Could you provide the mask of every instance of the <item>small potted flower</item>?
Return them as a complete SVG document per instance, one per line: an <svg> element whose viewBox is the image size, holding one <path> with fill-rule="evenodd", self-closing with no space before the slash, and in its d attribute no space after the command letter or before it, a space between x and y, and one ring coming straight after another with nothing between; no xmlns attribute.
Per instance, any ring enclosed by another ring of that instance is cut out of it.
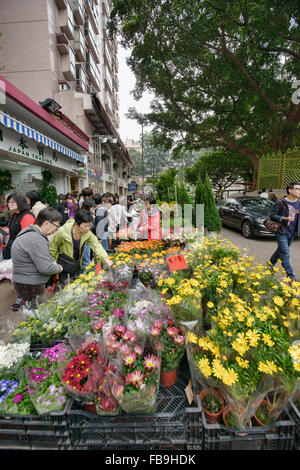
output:
<svg viewBox="0 0 300 470"><path fill-rule="evenodd" d="M163 386L170 387L176 382L178 368L185 351L185 336L183 331L175 326L174 322L171 319L167 321L155 321L151 330L151 340L155 351L162 351L161 364L161 374L160 379Z"/></svg>
<svg viewBox="0 0 300 470"><path fill-rule="evenodd" d="M204 411L207 423L212 424L219 422L223 412L224 406L224 400L222 396L218 391L214 389L210 389L206 388L201 390L200 394L200 398L203 410Z"/></svg>

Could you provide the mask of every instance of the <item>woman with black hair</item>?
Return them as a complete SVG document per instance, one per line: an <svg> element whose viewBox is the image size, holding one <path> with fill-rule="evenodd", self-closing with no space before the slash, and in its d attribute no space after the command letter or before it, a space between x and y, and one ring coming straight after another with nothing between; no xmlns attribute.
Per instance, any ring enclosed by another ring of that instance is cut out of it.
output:
<svg viewBox="0 0 300 470"><path fill-rule="evenodd" d="M32 190L26 193L26 198L29 205L30 205L31 211L35 217L36 218L41 210L47 207L46 205L41 202L40 197L38 191L34 190Z"/></svg>
<svg viewBox="0 0 300 470"><path fill-rule="evenodd" d="M24 194L13 193L8 196L7 201L7 205L12 214L10 221L9 228L9 240L3 254L3 259L11 259L11 247L13 242L16 238L20 231L27 227L31 224L35 224L35 217L31 210L26 197Z"/></svg>
<svg viewBox="0 0 300 470"><path fill-rule="evenodd" d="M55 233L50 242L50 255L64 268L59 277L61 285L63 286L66 282L69 275L71 280L75 278L79 275L80 270L82 266L84 246L87 243L93 251L96 257L98 257L110 267L113 263L109 258L106 252L102 247L97 238L92 232L91 229L93 222L92 214L84 210L79 210L76 214L74 219L70 219Z"/></svg>
<svg viewBox="0 0 300 470"><path fill-rule="evenodd" d="M141 213L138 225L137 230L140 234L140 239L147 239L148 241L155 240L162 240L162 235L160 223L160 212L158 208L155 204L156 204L156 197L147 197L145 203L146 203L146 207Z"/></svg>
<svg viewBox="0 0 300 470"><path fill-rule="evenodd" d="M59 194L58 197L58 201L55 206L54 208L62 215L62 219L60 223L61 226L64 225L69 218L69 213L68 206L66 200L66 198L64 194Z"/></svg>
<svg viewBox="0 0 300 470"><path fill-rule="evenodd" d="M7 243L6 247L3 251L3 259L11 259L11 251L12 245L17 236L22 230L26 228L30 225L35 223L35 218L33 214L30 210L30 207L24 194L13 193L8 196L7 201L7 206L11 213L12 214L9 225L9 239ZM11 305L12 310L16 311L20 309L23 303L22 299L18 297L15 303Z"/></svg>

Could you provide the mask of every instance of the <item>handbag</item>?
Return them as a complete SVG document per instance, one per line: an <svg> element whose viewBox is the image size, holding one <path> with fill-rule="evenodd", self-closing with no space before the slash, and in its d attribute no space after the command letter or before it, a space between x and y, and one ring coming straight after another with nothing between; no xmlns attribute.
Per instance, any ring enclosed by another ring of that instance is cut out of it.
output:
<svg viewBox="0 0 300 470"><path fill-rule="evenodd" d="M268 216L263 223L266 228L271 232L276 234L281 226L281 222L277 221L274 221ZM281 213L282 212L283 204L284 203L280 202L280 206L279 213Z"/></svg>
<svg viewBox="0 0 300 470"><path fill-rule="evenodd" d="M57 259L57 263L61 265L63 267L63 271L70 274L74 276L78 275L80 270L80 260L76 260L72 258L67 255L63 253L59 255Z"/></svg>

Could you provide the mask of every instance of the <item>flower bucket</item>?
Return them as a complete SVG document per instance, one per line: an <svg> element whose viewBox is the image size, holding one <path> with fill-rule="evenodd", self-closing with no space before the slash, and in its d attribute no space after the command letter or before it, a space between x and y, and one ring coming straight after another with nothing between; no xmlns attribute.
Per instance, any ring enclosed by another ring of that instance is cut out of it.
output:
<svg viewBox="0 0 300 470"><path fill-rule="evenodd" d="M202 389L200 393L200 398L202 405L203 411L204 411L207 423L212 424L218 423L220 420L224 407L224 400L222 395L217 391L213 389ZM211 412L205 408L203 404L204 398L206 395L210 395L216 398L220 401L220 411L218 412Z"/></svg>
<svg viewBox="0 0 300 470"><path fill-rule="evenodd" d="M175 383L177 379L177 374L178 368L176 368L170 371L161 371L160 380L161 384L166 387L170 387L175 384Z"/></svg>

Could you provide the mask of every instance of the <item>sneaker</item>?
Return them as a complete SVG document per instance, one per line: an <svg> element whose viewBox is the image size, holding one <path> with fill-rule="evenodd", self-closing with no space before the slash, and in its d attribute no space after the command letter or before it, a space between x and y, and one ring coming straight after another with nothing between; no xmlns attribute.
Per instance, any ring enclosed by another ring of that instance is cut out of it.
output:
<svg viewBox="0 0 300 470"><path fill-rule="evenodd" d="M22 306L23 304L23 300L19 298L18 298L16 302L15 303L11 305L11 309L14 311L18 311Z"/></svg>

